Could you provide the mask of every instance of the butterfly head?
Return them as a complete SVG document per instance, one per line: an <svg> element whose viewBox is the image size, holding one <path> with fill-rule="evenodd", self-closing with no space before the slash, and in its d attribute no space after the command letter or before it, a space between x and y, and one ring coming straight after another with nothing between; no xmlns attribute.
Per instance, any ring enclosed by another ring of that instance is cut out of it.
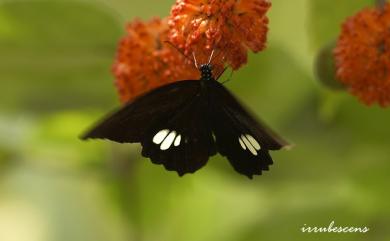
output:
<svg viewBox="0 0 390 241"><path fill-rule="evenodd" d="M210 64L202 64L201 66L200 64L199 70L201 73L201 79L204 80L213 80L212 67L212 65Z"/></svg>

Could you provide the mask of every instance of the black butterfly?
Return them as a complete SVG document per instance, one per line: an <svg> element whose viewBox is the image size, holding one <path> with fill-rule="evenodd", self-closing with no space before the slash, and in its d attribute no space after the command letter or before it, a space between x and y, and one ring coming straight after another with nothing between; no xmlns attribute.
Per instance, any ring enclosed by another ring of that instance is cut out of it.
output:
<svg viewBox="0 0 390 241"><path fill-rule="evenodd" d="M212 64L200 65L201 80L188 80L180 81L157 88L137 98L110 115L83 136L82 139L98 138L110 140L121 143L142 143L142 156L150 158L154 164L163 164L167 170L174 170L181 176L187 173L193 173L205 165L210 157L218 152L227 158L236 171L251 178L255 175L261 175L263 170L268 170L273 161L268 150L278 150L289 144L279 137L254 118L233 96L226 88L212 76Z"/></svg>

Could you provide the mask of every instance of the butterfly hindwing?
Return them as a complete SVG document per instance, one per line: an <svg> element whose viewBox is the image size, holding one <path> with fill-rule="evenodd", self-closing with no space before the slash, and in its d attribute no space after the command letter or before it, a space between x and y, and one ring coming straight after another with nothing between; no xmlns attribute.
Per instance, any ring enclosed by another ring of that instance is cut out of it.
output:
<svg viewBox="0 0 390 241"><path fill-rule="evenodd" d="M234 97L225 87L216 81L210 83L210 92L212 107L213 132L215 134L217 149L220 154L227 157L229 161L236 171L249 177L250 179L254 175L260 175L263 170L267 170L273 162L268 150L277 150L287 145L287 142L283 140L254 118Z"/></svg>
<svg viewBox="0 0 390 241"><path fill-rule="evenodd" d="M193 101L183 108L178 110L174 115L150 129L141 143L143 147L142 155L151 159L153 163L159 164L163 164L167 170L172 170L177 171L180 176L186 173L192 173L204 166L207 162L210 156L216 154L216 149L210 126L206 116L207 105L204 98L196 96Z"/></svg>
<svg viewBox="0 0 390 241"><path fill-rule="evenodd" d="M263 170L268 170L270 165L272 165L273 161L269 154L269 150L262 148L259 142L247 128L240 128L239 123L236 123L225 109L221 109L215 113L218 114L213 118L216 122L213 126L213 130L215 135L217 148L218 152L223 156L226 156L233 167L236 171L249 177L250 179L254 175L261 175Z"/></svg>

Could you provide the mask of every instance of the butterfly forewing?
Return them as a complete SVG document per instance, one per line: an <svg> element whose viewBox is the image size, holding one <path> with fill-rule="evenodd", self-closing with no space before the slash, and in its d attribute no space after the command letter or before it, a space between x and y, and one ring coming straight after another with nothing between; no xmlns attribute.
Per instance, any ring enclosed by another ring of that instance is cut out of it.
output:
<svg viewBox="0 0 390 241"><path fill-rule="evenodd" d="M81 137L83 139L107 139L122 143L130 143L141 142L146 132L149 128L178 110L184 106L199 92L199 81L195 80L186 80L164 86L151 91L144 95L137 98L133 101L126 104L121 108L102 120L89 131Z"/></svg>
<svg viewBox="0 0 390 241"><path fill-rule="evenodd" d="M289 145L290 144L274 132L261 121L255 117L221 84L217 81L209 82L210 90L211 100L217 109L223 108L225 113L229 115L232 120L237 124L240 123L240 127L244 127L251 131L256 138L263 147L269 150L278 150Z"/></svg>

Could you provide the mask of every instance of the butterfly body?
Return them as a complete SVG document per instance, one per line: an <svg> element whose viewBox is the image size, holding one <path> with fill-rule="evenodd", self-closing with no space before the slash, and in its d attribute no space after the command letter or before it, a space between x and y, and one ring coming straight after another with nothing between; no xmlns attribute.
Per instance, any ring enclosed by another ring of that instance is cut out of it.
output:
<svg viewBox="0 0 390 241"><path fill-rule="evenodd" d="M287 143L253 117L233 96L226 88L213 77L211 64L200 65L201 78L197 80L185 80L166 85L153 90L129 103L103 120L83 136L83 139L95 138L106 139L122 143L142 143L142 156L150 158L153 163L164 165L166 169L175 171L181 176L187 173L193 173L205 165L210 157L218 152L222 155L226 156L236 171L251 178L255 175L260 175L263 170L268 170L273 161L269 154L269 150L277 150L285 147Z"/></svg>

